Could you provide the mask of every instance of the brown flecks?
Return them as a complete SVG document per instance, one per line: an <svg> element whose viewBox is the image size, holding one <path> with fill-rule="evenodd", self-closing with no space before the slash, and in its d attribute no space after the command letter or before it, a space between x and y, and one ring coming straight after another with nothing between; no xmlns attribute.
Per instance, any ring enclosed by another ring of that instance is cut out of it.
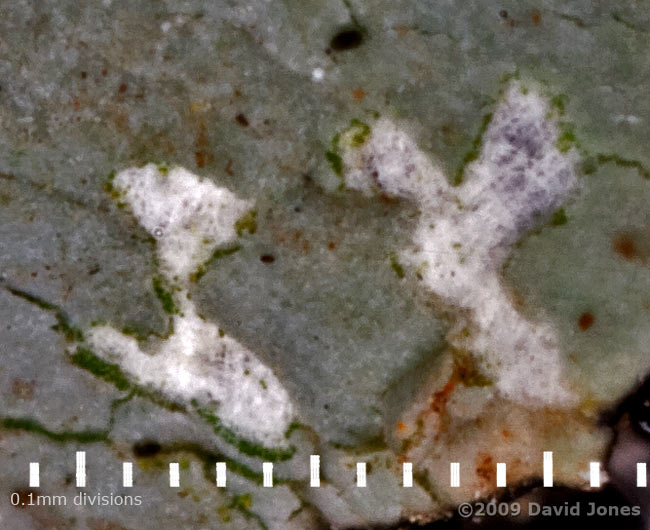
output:
<svg viewBox="0 0 650 530"><path fill-rule="evenodd" d="M356 89L352 91L352 93L355 100L361 101L363 100L366 94L366 92L364 90L360 89Z"/></svg>
<svg viewBox="0 0 650 530"><path fill-rule="evenodd" d="M127 91L128 87L126 83L121 83L118 90L121 94L125 93Z"/></svg>
<svg viewBox="0 0 650 530"><path fill-rule="evenodd" d="M80 74L81 79L86 79L87 75L87 72L83 71Z"/></svg>
<svg viewBox="0 0 650 530"><path fill-rule="evenodd" d="M336 243L332 241L331 240L328 244L328 249L332 251L336 249Z"/></svg>
<svg viewBox="0 0 650 530"><path fill-rule="evenodd" d="M206 125L204 121L201 121L199 127L199 132L196 139L196 147L205 147L208 145L208 141L206 131Z"/></svg>
<svg viewBox="0 0 650 530"><path fill-rule="evenodd" d="M108 72L108 71L105 67L101 72L102 76L107 76Z"/></svg>
<svg viewBox="0 0 650 530"><path fill-rule="evenodd" d="M124 131L129 128L128 127L128 118L126 114L122 112L119 112L114 115L114 120L113 120L118 131Z"/></svg>
<svg viewBox="0 0 650 530"><path fill-rule="evenodd" d="M32 278L36 278L37 276L37 272L32 272L31 275Z"/></svg>
<svg viewBox="0 0 650 530"><path fill-rule="evenodd" d="M225 172L229 175L233 177L234 173L232 170L232 161L233 160L229 159L225 168Z"/></svg>
<svg viewBox="0 0 650 530"><path fill-rule="evenodd" d="M240 113L236 115L235 119L238 124L246 128L249 124L249 122L245 115L241 113Z"/></svg>
<svg viewBox="0 0 650 530"><path fill-rule="evenodd" d="M496 475L496 471L493 459L489 454L483 453L478 453L477 455L476 474L484 484L484 486L491 486L495 483Z"/></svg>
<svg viewBox="0 0 650 530"><path fill-rule="evenodd" d="M81 184L85 185L88 182L86 178L81 178L80 180Z"/></svg>
<svg viewBox="0 0 650 530"><path fill-rule="evenodd" d="M269 254L265 254L260 257L260 259L261 261L266 264L271 264L275 261L275 257L273 255Z"/></svg>
<svg viewBox="0 0 650 530"><path fill-rule="evenodd" d="M400 422L397 423L396 428L398 432L402 433L406 431L406 427L407 428L405 423L400 421Z"/></svg>
<svg viewBox="0 0 650 530"><path fill-rule="evenodd" d="M79 99L78 98L74 98L73 101L73 107L75 111L79 110L81 106L81 103Z"/></svg>
<svg viewBox="0 0 650 530"><path fill-rule="evenodd" d="M505 438L509 438L513 435L512 434L508 429L503 429L502 432L502 436Z"/></svg>
<svg viewBox="0 0 650 530"><path fill-rule="evenodd" d="M456 378L455 373L445 385L442 390L434 393L431 399L430 410L434 412L439 414L440 416L444 416L447 402L456 385Z"/></svg>
<svg viewBox="0 0 650 530"><path fill-rule="evenodd" d="M383 193L379 195L380 202L384 204L391 205L397 204L401 201L396 197L393 197Z"/></svg>
<svg viewBox="0 0 650 530"><path fill-rule="evenodd" d="M97 264L88 270L88 274L90 275L94 275L98 273L101 269L100 270L100 265Z"/></svg>
<svg viewBox="0 0 650 530"><path fill-rule="evenodd" d="M589 312L584 312L586 313L581 314L578 320L578 326L582 331L586 331L591 328L595 320L593 315Z"/></svg>
<svg viewBox="0 0 650 530"><path fill-rule="evenodd" d="M51 271L51 266L49 265L45 265L44 268L49 271L50 269Z"/></svg>
<svg viewBox="0 0 650 530"><path fill-rule="evenodd" d="M33 399L34 395L34 391L36 383L35 381L29 381L18 378L14 378L12 382L12 393L16 398L29 401Z"/></svg>
<svg viewBox="0 0 650 530"><path fill-rule="evenodd" d="M204 121L201 121L199 125L199 131L195 141L195 145L196 149L195 154L195 160L197 167L201 168L205 167L207 159L207 154L204 148L208 145L208 141L206 131L206 126Z"/></svg>
<svg viewBox="0 0 650 530"><path fill-rule="evenodd" d="M534 26L539 26L541 22L541 14L539 10L538 9L534 9L531 13L531 22L532 22Z"/></svg>
<svg viewBox="0 0 650 530"><path fill-rule="evenodd" d="M625 234L620 234L615 237L613 243L613 247L614 251L627 260L631 261L635 260L638 256L636 245L634 240L629 235Z"/></svg>

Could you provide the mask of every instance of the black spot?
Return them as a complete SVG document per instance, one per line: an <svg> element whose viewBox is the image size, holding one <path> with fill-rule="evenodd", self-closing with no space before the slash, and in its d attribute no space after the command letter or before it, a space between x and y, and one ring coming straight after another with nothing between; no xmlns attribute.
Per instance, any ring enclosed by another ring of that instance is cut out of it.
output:
<svg viewBox="0 0 650 530"><path fill-rule="evenodd" d="M237 114L235 118L238 124L244 127L246 127L249 125L249 121L247 119L244 114L240 113L238 114Z"/></svg>
<svg viewBox="0 0 650 530"><path fill-rule="evenodd" d="M499 12L500 17L506 19L508 18L508 14L507 10L504 9Z"/></svg>
<svg viewBox="0 0 650 530"><path fill-rule="evenodd" d="M358 28L347 28L340 31L332 37L329 47L335 51L341 51L350 50L359 47L363 41L363 34Z"/></svg>
<svg viewBox="0 0 650 530"><path fill-rule="evenodd" d="M154 441L142 441L140 442L136 442L133 446L133 451L136 457L152 457L159 453L162 449L161 445Z"/></svg>
<svg viewBox="0 0 650 530"><path fill-rule="evenodd" d="M269 254L265 254L260 257L260 259L261 261L266 264L270 264L274 262L275 261L275 257L273 255Z"/></svg>

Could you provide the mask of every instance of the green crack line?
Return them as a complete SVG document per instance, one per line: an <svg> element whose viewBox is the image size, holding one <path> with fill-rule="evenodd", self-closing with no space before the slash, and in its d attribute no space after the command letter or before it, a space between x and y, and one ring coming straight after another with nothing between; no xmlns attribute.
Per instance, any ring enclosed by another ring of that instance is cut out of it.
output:
<svg viewBox="0 0 650 530"><path fill-rule="evenodd" d="M187 412L187 408L183 405L168 399L158 393L133 383L118 364L106 361L98 356L89 348L82 344L77 346L76 351L70 355L70 361L76 366L88 371L97 377L111 384L121 391L129 391L133 394L147 399L159 406L173 412ZM240 453L274 462L291 459L295 452L295 445L287 448L269 448L240 436L222 424L220 418L207 409L200 408L197 402L193 400L192 404L200 418L212 427L213 431L225 442L237 449ZM67 315L57 306L24 291L7 286L8 291L45 310L55 312L58 324L52 328L68 337L83 341L83 335L81 331L70 324ZM287 433L287 439L296 426L290 425ZM260 480L263 475L259 474Z"/></svg>

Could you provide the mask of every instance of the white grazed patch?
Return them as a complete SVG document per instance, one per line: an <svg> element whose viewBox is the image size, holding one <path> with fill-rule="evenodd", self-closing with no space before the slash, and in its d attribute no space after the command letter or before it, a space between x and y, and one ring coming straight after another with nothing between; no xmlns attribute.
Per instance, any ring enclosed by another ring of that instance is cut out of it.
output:
<svg viewBox="0 0 650 530"><path fill-rule="evenodd" d="M162 269L169 283L175 286L174 299L179 311L173 317L173 333L166 339L152 344L151 351L143 351L135 339L108 326L97 326L88 331L88 341L98 354L117 364L141 384L153 387L170 396L187 402L194 400L213 409L225 424L242 435L269 445L286 445L285 433L293 417L293 407L288 394L271 369L258 360L252 352L232 338L220 333L217 325L207 321L197 314L194 304L187 298L188 274L209 258L217 245L226 243L235 238L234 222L253 204L249 201L241 200L225 188L220 188L182 168L170 169L167 175L163 175L154 164L140 168L127 169L115 177L114 186L122 192L142 226L157 239L157 247Z"/></svg>
<svg viewBox="0 0 650 530"><path fill-rule="evenodd" d="M499 280L499 271L513 243L561 205L576 184L574 152L563 154L556 147L558 133L547 103L533 91L524 92L519 84L513 83L506 92L485 133L479 157L466 167L466 181L459 187L449 186L442 171L421 151L407 133L386 118L378 120L365 144L359 148L346 146L343 159L347 185L368 194L374 190L413 200L419 204L421 212L412 247L402 251L400 259L418 268L427 287L451 304L465 310L459 318L447 337L452 346L472 352L480 360L483 371L493 379L500 392L509 399L531 406L570 404L574 399L563 378L562 356L554 330L547 322L530 322L516 310Z"/></svg>
<svg viewBox="0 0 650 530"><path fill-rule="evenodd" d="M226 188L218 187L208 180L204 180L184 168L176 167L169 169L165 176L153 163L143 167L127 169L116 175L113 183L116 188L123 191L125 198L139 222L147 231L157 239L157 249L163 272L170 277L178 276L182 280L195 270L197 266L206 261L217 246L233 239L236 235L234 224L252 206L252 202L240 199Z"/></svg>

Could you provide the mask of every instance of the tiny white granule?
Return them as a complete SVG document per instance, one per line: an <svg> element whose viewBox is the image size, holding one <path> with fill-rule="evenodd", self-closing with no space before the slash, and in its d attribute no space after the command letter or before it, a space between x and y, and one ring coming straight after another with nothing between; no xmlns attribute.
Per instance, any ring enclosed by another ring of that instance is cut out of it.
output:
<svg viewBox="0 0 650 530"><path fill-rule="evenodd" d="M312 72L312 80L316 82L320 82L324 79L325 73L323 69L321 68L314 68Z"/></svg>

